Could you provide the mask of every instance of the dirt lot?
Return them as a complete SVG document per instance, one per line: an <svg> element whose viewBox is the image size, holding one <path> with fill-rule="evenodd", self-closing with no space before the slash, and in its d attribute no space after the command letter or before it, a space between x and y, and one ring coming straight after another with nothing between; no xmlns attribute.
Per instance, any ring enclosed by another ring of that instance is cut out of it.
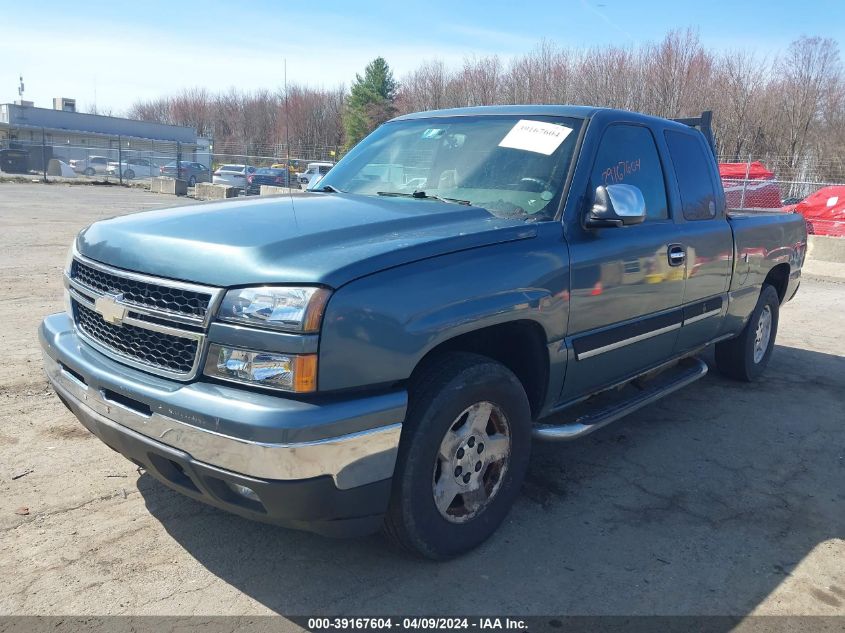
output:
<svg viewBox="0 0 845 633"><path fill-rule="evenodd" d="M163 487L88 434L51 393L41 371L36 329L41 316L61 309L60 270L72 235L93 220L143 209L189 203L131 188L0 183L0 342L7 358L0 370L0 614L374 614L378 613L651 614L845 614L845 285L845 281L805 279L796 300L784 308L776 351L764 382L750 386L727 381L713 372L703 381L576 444L536 446L525 492L503 528L482 549L442 565L407 559L386 548L379 537L341 542L253 523L193 502Z"/></svg>

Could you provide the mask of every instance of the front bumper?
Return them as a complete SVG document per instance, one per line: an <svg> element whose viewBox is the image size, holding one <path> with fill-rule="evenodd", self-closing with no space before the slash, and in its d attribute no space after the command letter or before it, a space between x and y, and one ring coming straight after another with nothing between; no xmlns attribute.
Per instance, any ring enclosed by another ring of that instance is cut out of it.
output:
<svg viewBox="0 0 845 633"><path fill-rule="evenodd" d="M66 314L47 316L39 331L47 376L60 397L86 427L107 444L168 485L189 496L248 517L331 535L359 534L376 529L386 508L408 394L400 391L372 396L325 400L319 403L293 400L205 382L180 383L153 376L110 360L80 340ZM236 492L241 485L253 491L258 500Z"/></svg>

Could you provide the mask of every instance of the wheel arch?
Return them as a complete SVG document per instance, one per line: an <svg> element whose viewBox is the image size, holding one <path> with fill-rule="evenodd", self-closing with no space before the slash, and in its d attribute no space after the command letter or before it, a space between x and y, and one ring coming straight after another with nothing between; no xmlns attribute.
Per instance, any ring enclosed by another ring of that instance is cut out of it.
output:
<svg viewBox="0 0 845 633"><path fill-rule="evenodd" d="M414 378L445 354L452 352L468 352L480 355L499 362L513 372L524 388L529 401L533 419L538 416L544 403L548 387L549 373L549 359L545 329L538 322L528 319L519 319L482 328L458 335L441 342L430 350L422 357L413 370L409 384L413 385Z"/></svg>
<svg viewBox="0 0 845 633"><path fill-rule="evenodd" d="M787 263L780 263L771 268L767 274L763 282L763 286L770 285L774 287L778 294L780 303L785 301L790 275L790 265Z"/></svg>

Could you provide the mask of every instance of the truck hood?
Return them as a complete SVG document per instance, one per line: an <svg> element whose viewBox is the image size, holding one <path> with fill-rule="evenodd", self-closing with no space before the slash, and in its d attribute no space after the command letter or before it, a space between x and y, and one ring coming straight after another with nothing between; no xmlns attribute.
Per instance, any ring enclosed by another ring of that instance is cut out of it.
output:
<svg viewBox="0 0 845 633"><path fill-rule="evenodd" d="M234 286L277 283L317 283L336 288L352 280L380 270L426 258L475 247L533 237L537 229L521 220L498 218L481 208L427 200L380 198L350 194L310 193L302 195L211 203L134 214L97 222L78 235L76 246L80 254L108 265L148 274L216 286Z"/></svg>

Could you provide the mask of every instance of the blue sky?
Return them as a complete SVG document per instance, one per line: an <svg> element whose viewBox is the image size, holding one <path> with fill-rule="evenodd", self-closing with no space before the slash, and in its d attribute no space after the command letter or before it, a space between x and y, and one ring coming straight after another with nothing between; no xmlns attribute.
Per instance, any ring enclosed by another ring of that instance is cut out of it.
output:
<svg viewBox="0 0 845 633"><path fill-rule="evenodd" d="M801 34L819 35L845 42L845 0L828 0L751 2L712 0L706 3L656 0L562 0L542 2L494 0L475 2L428 0L424 2L301 0L237 2L233 0L109 2L88 3L48 0L3 7L4 22L0 28L0 103L16 100L18 73L23 74L26 86L25 98L50 108L53 96L75 97L83 108L96 104L120 112L134 101L176 92L185 86L203 86L211 90L277 88L283 83L283 59L287 58L288 81L320 86L346 84L376 55L385 56L399 78L424 60L437 59L456 66L466 57L496 53L504 60L532 49L543 38L571 47L587 47L612 43L631 45L660 39L671 28L697 27L703 44L716 49L747 49L771 58Z"/></svg>

